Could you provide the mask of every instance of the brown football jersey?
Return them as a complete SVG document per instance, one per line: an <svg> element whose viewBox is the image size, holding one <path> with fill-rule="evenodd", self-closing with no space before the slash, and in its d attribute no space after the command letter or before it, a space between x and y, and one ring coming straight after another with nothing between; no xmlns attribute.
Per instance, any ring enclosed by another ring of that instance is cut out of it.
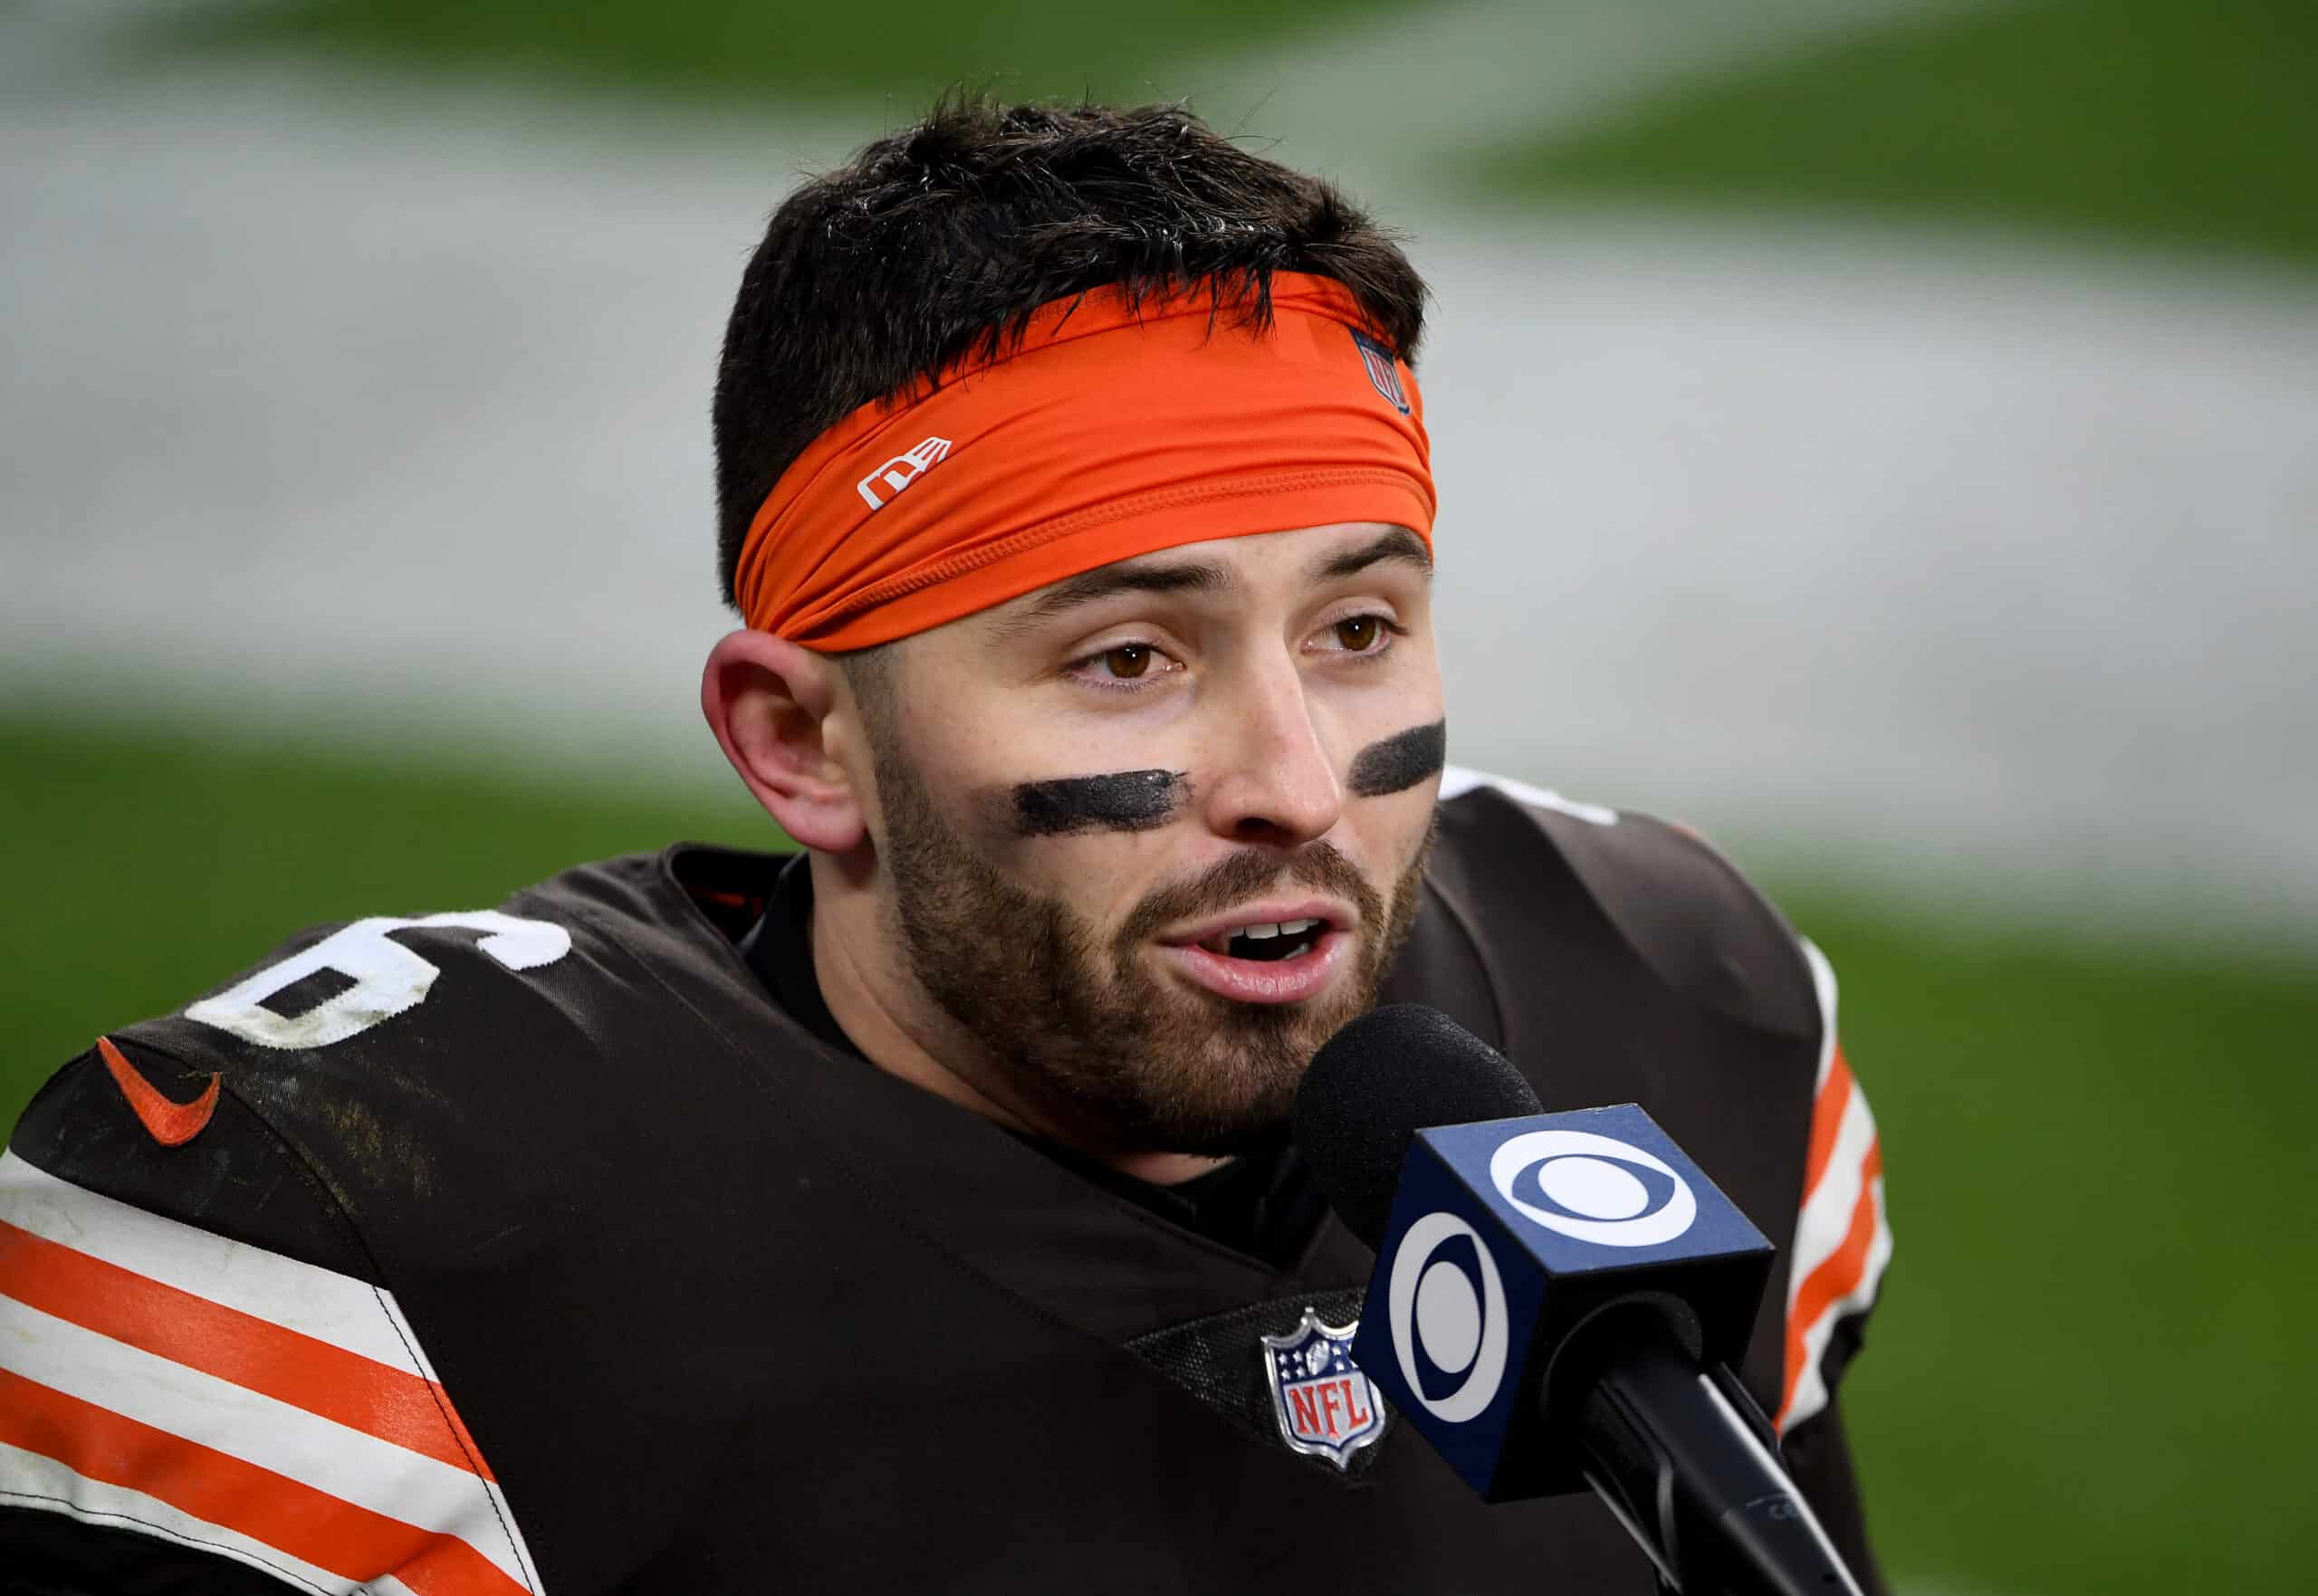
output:
<svg viewBox="0 0 2318 1596"><path fill-rule="evenodd" d="M307 934L180 1012L126 1027L56 1075L19 1123L0 1169L0 1559L36 1588L685 1593L803 1589L1202 1592L1239 1590L1651 1591L1647 1562L1590 1496L1486 1506L1403 1425L1344 1466L1290 1448L1269 1408L1262 1338L1356 1305L1374 1258L1324 1208L1274 1257L1230 1247L819 1037L779 1003L737 947L771 894L780 858L682 846L574 869L488 911L366 920ZM1509 1055L1550 1109L1638 1101L1781 1248L1742 1373L1765 1410L1782 1414L1791 1467L1863 1581L1875 1586L1832 1392L1889 1252L1873 1124L1833 1042L1831 984L1815 955L1719 855L1679 827L1452 779L1417 922L1384 995L1433 1005Z"/></svg>

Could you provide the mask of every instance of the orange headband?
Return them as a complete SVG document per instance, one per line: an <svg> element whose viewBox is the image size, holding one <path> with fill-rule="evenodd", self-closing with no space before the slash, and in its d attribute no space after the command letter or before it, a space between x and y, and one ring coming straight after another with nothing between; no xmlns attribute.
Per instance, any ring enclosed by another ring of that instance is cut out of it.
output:
<svg viewBox="0 0 2318 1596"><path fill-rule="evenodd" d="M1413 377L1375 337L1342 285L1307 274L1277 273L1272 280L1273 324L1262 333L1218 324L1202 289L1133 309L1108 289L1041 308L1019 351L996 362L961 361L923 398L867 405L820 435L786 470L751 523L735 570L738 602L750 626L830 652L865 647L926 630L1099 566L1170 547L1221 538L1350 521L1403 524L1430 542L1435 500L1420 396Z"/></svg>

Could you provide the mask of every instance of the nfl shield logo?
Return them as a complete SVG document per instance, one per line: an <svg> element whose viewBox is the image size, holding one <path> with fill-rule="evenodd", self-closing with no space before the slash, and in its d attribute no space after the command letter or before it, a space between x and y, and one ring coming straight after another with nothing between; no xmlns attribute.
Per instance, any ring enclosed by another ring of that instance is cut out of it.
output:
<svg viewBox="0 0 2318 1596"><path fill-rule="evenodd" d="M1287 1445L1295 1451L1327 1458L1341 1470L1348 1468L1352 1454L1382 1438L1387 1415L1372 1385L1349 1355L1349 1344L1358 1326L1327 1327L1307 1305L1295 1332L1284 1337L1261 1336L1268 1384L1280 1432Z"/></svg>
<svg viewBox="0 0 2318 1596"><path fill-rule="evenodd" d="M1377 341L1355 330L1351 335L1371 382L1377 391L1403 415L1411 415L1411 407L1400 379L1396 362L1392 353Z"/></svg>

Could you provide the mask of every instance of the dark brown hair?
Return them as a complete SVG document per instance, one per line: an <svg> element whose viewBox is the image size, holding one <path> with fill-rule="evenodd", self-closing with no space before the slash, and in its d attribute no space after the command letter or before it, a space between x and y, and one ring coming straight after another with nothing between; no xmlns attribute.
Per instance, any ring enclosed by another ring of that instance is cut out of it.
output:
<svg viewBox="0 0 2318 1596"><path fill-rule="evenodd" d="M1041 304L1111 284L1135 299L1202 282L1212 285L1216 314L1235 324L1267 324L1273 272L1305 272L1342 282L1396 353L1413 363L1422 330L1425 288L1395 241L1331 186L1241 148L1178 106L1011 105L963 96L946 99L924 119L869 144L845 166L809 180L781 204L744 273L726 332L713 406L720 521L719 578L729 602L742 539L781 472L821 432L865 403L916 389L963 355L1002 352Z"/></svg>

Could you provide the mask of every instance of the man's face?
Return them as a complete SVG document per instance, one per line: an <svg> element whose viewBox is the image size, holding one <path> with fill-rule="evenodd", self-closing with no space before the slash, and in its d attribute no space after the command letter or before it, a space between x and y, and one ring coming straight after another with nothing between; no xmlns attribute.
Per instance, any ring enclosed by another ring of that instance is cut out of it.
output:
<svg viewBox="0 0 2318 1596"><path fill-rule="evenodd" d="M1367 1008L1415 910L1441 763L1442 711L1422 544L1403 530L1357 523L1219 540L1164 551L1101 569L908 641L898 649L874 726L877 840L891 922L925 996L977 1046L1002 1093L1090 1144L1127 1152L1231 1152L1280 1123L1308 1057L1342 1023Z"/></svg>

